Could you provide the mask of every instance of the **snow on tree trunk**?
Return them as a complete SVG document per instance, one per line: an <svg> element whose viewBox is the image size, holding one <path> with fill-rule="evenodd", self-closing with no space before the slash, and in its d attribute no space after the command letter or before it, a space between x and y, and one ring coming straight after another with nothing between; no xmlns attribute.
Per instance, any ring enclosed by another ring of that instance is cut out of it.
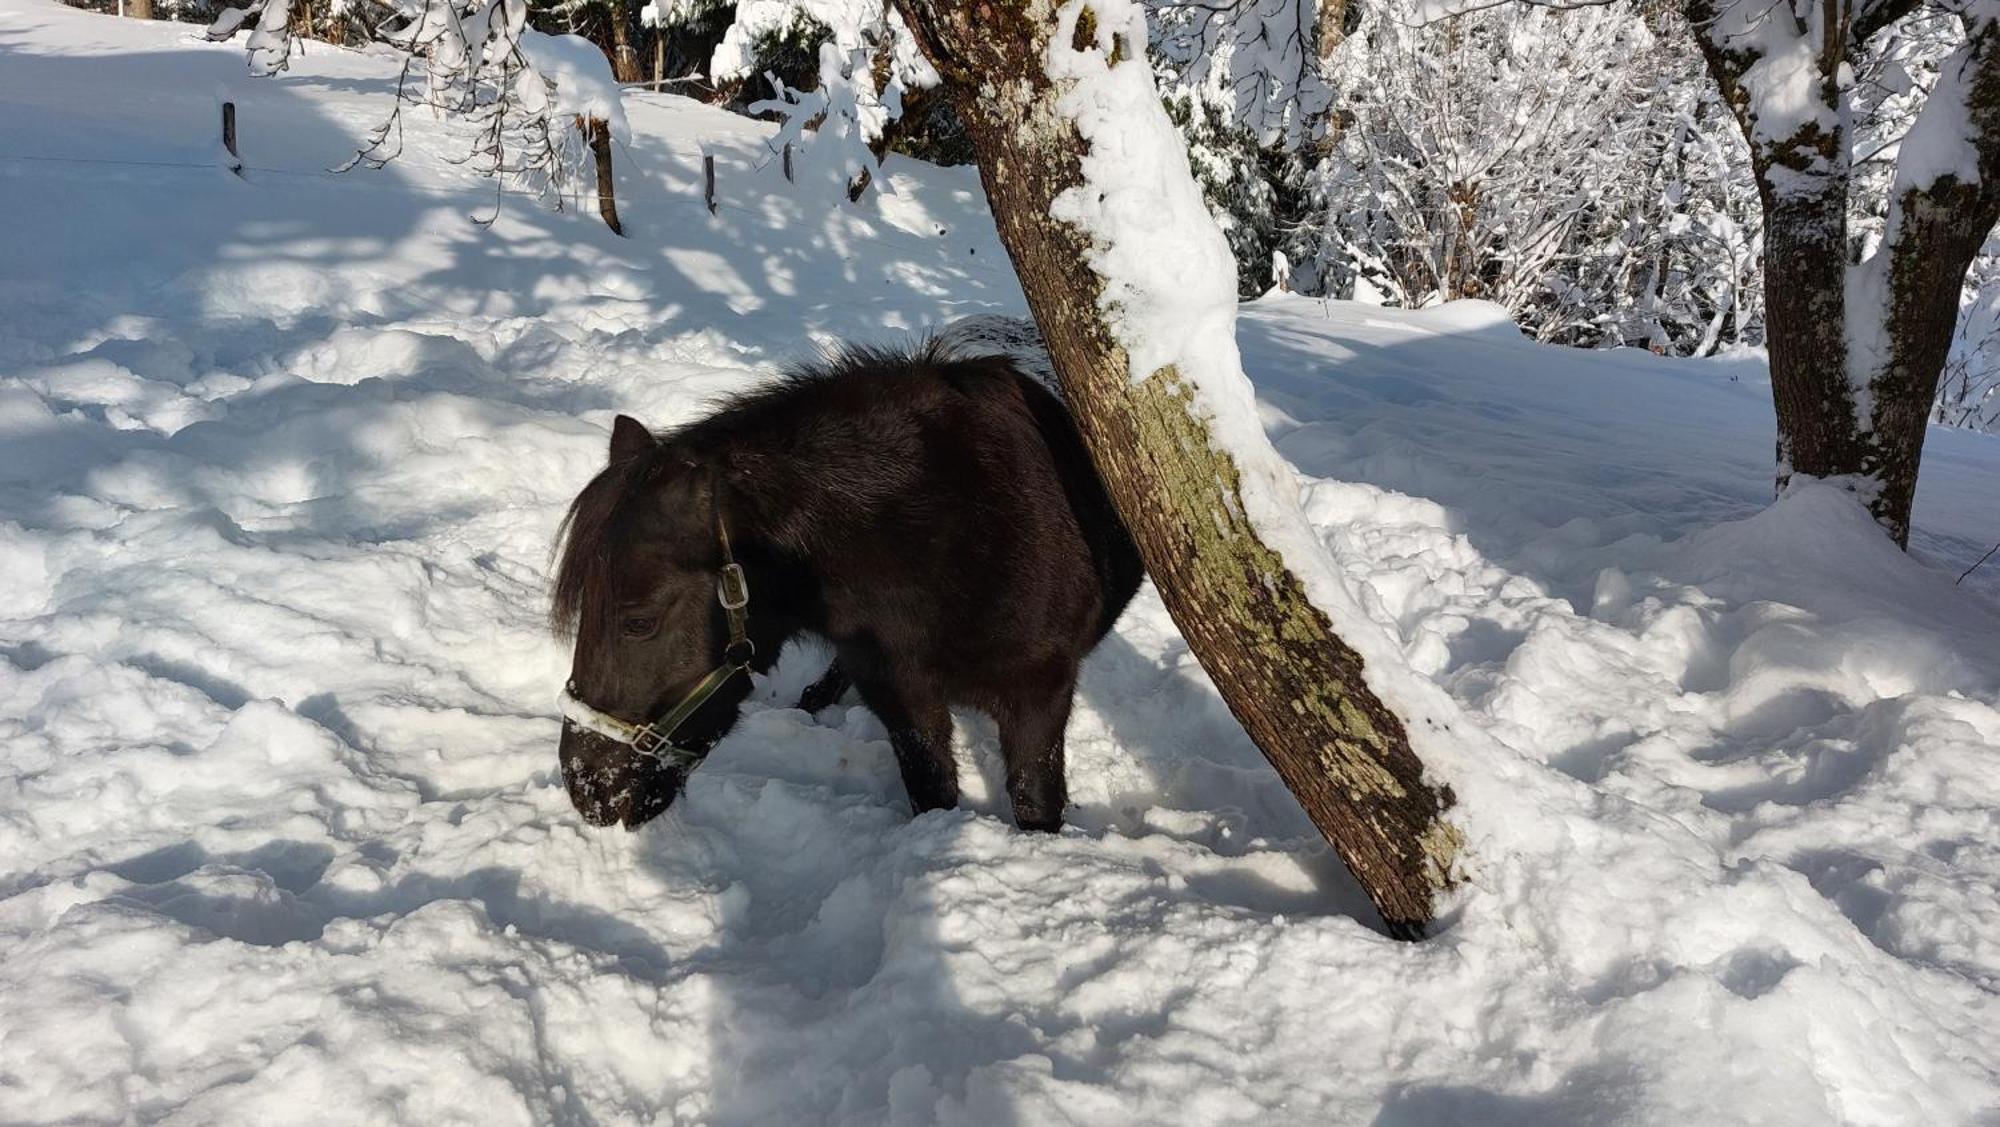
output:
<svg viewBox="0 0 2000 1127"><path fill-rule="evenodd" d="M975 6L946 0L899 0L898 7L950 92L975 146L987 197L1082 432L1173 618L1230 707L1399 935L1419 936L1450 876L1461 836L1443 820L1452 792L1427 780L1407 725L1382 698L1394 652L1340 584L1297 506L1295 478L1264 437L1234 345L1234 263L1203 205L1177 138L1154 89L1142 12L1132 0ZM1426 737L1437 721L1406 712Z"/></svg>
<svg viewBox="0 0 2000 1127"><path fill-rule="evenodd" d="M1896 181L1880 246L1850 266L1850 88L1868 40L1921 6L1914 0L1835 0L1767 5L1738 0L1689 0L1687 10L1710 68L1748 140L1766 219L1766 323L1779 432L1779 488L1795 473L1854 479L1876 517L1898 544L1906 546L1926 424L1949 352L1967 271L2000 213L2000 4L1979 0L1962 11L1966 36L1896 152Z"/></svg>
<svg viewBox="0 0 2000 1127"><path fill-rule="evenodd" d="M1953 342L1965 280L1973 262L2000 217L2000 30L1988 5L1987 19L1973 30L1968 43L1945 62L1940 80L1902 146L1881 251L1855 271L1854 362L1869 388L1883 510L1895 516L1898 542L1905 544L1928 416Z"/></svg>

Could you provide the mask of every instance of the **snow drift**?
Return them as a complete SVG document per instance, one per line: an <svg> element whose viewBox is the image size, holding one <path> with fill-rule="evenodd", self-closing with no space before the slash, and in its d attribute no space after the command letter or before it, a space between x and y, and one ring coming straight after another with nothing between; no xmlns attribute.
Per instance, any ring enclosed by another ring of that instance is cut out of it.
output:
<svg viewBox="0 0 2000 1127"><path fill-rule="evenodd" d="M763 143L769 129L667 96L628 96L619 199L634 238L511 198L491 231L465 220L492 192L440 159L439 125L414 121L409 157L381 172L325 176L381 116L392 74L383 58L314 46L281 81L245 79L241 54L174 28L0 0L0 200L11 219L0 279L0 1120L27 1122L1378 1122L1971 1122L2000 1103L2000 622L1989 581L1950 582L2000 531L2000 444L1934 430L1912 557L1892 551L1845 494L1807 486L1769 507L1769 393L1730 367L1537 348L1469 309L1412 314L1274 296L1242 311L1238 339L1265 427L1300 475L1300 500L1363 611L1495 749L1460 792L1477 834L1472 878L1430 942L1394 943L1218 699L1149 591L1088 664L1071 731L1073 826L1051 838L1010 829L989 722L961 716L966 808L909 819L882 727L862 709L788 710L824 655L789 653L669 816L633 835L584 828L556 780L554 696L568 658L542 630L548 543L563 504L598 466L613 413L671 426L826 339L880 339L1021 306L971 174L891 160L892 193L836 205L789 192ZM217 84L238 103L246 177L221 170L214 140ZM711 219L699 200L702 148L715 152L724 207Z"/></svg>

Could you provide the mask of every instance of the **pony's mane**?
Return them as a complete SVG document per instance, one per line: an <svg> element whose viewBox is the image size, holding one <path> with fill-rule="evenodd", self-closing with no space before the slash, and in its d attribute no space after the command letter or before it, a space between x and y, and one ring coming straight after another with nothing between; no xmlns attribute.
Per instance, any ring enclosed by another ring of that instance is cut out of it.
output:
<svg viewBox="0 0 2000 1127"><path fill-rule="evenodd" d="M609 607L586 607L587 593L605 590L613 543L629 504L652 493L676 466L707 464L752 436L778 426L797 425L801 416L810 415L816 394L850 381L880 379L940 368L977 367L987 371L1012 369L1007 358L972 355L948 342L929 337L906 346L845 345L788 367L769 383L723 398L709 415L657 437L655 446L600 471L574 499L558 528L550 620L551 629L560 639L571 640L584 613L609 613Z"/></svg>

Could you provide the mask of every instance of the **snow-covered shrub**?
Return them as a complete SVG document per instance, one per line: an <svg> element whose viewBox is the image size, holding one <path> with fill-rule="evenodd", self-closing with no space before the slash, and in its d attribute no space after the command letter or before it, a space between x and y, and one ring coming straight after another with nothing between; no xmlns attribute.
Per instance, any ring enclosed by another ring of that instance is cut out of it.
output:
<svg viewBox="0 0 2000 1127"><path fill-rule="evenodd" d="M576 36L544 34L529 27L527 0L428 0L404 13L396 25L376 28L377 37L408 52L410 61L398 80L394 106L344 168L385 165L403 151L403 109L414 105L442 113L454 123L466 146L456 161L500 182L529 190L560 209L565 191L578 179L587 156L586 120L607 121L613 138L627 135L621 97L607 61L594 45ZM287 69L294 45L293 7L308 0L257 0L246 8L225 10L209 28L210 38L227 40L248 25L252 29L246 43L252 71L269 76Z"/></svg>
<svg viewBox="0 0 2000 1127"><path fill-rule="evenodd" d="M1635 344L1674 354L1697 354L1758 337L1756 206L1739 140L1681 27L1664 13L1600 7L1572 10L1506 5L1425 24L1416 3L1393 1L1365 8L1358 28L1331 54L1335 143L1311 176L1318 213L1309 244L1292 248L1304 288L1345 294L1358 286L1411 308L1465 296L1495 301L1538 339L1581 345Z"/></svg>
<svg viewBox="0 0 2000 1127"><path fill-rule="evenodd" d="M907 82L911 60L898 61L894 49L885 54L877 48L895 37L879 11L873 24L849 22L849 31L841 35L816 15L814 4L740 4L732 0L659 0L642 11L642 25L665 41L666 77L691 80L673 89L749 115L789 120L802 102L824 86L821 47L838 39L861 45L862 85L873 85L874 93L857 89L852 98L859 106L888 94L898 112L884 112L860 127L873 154L893 150L939 164L968 164L973 156L961 122L941 93ZM834 70L839 85L857 82L855 68L843 61ZM818 128L817 116L809 113L800 123Z"/></svg>
<svg viewBox="0 0 2000 1127"><path fill-rule="evenodd" d="M1270 280L1264 267L1280 240L1278 199L1285 182L1269 168L1270 158L1253 133L1234 122L1232 109L1223 103L1213 82L1194 88L1171 85L1167 67L1160 67L1164 105L1187 147L1191 168L1209 206L1227 240L1238 267L1239 297L1254 297L1268 287Z"/></svg>

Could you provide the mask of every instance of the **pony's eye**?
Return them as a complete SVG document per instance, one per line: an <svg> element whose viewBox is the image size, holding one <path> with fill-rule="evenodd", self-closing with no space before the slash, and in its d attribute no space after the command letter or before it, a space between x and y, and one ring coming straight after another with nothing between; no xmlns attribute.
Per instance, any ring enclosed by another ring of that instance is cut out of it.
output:
<svg viewBox="0 0 2000 1127"><path fill-rule="evenodd" d="M656 616L638 615L624 618L621 625L622 633L629 638L642 638L651 636L658 628L659 620Z"/></svg>

